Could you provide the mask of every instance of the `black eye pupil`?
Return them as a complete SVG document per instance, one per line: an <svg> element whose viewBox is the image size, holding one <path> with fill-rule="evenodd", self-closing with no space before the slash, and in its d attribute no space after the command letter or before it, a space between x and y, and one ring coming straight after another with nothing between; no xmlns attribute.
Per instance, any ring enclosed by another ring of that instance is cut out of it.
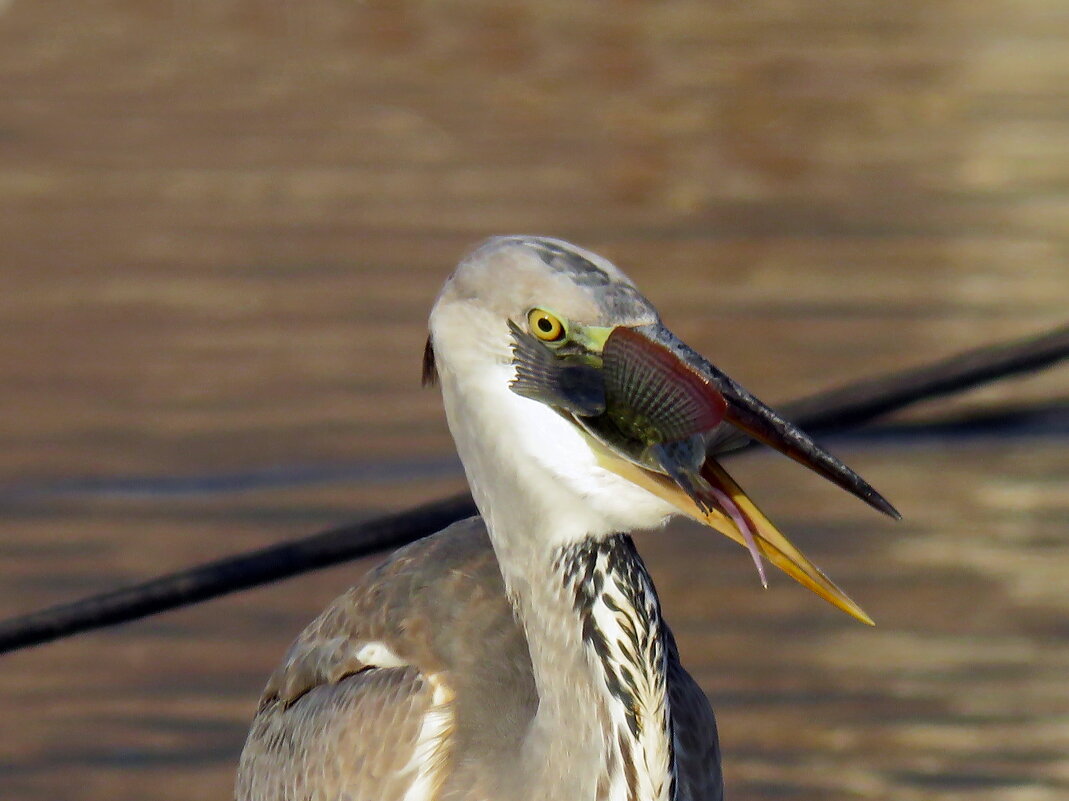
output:
<svg viewBox="0 0 1069 801"><path fill-rule="evenodd" d="M553 329L553 324L547 317L543 317L538 320L537 324L539 329L545 333L550 333Z"/></svg>

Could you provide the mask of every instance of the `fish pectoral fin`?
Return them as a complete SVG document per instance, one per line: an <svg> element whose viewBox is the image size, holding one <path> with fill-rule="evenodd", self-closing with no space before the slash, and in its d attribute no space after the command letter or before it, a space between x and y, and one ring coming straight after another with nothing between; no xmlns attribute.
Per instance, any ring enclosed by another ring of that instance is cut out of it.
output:
<svg viewBox="0 0 1069 801"><path fill-rule="evenodd" d="M604 413L606 406L604 385L599 370L591 365L569 363L559 358L532 336L510 322L513 339L514 362L516 374L509 387L517 394L560 409L581 417L593 417Z"/></svg>

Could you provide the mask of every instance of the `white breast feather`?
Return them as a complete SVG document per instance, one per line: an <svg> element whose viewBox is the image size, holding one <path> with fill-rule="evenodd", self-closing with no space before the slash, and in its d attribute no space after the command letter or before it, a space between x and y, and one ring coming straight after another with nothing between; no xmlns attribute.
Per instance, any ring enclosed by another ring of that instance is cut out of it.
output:
<svg viewBox="0 0 1069 801"><path fill-rule="evenodd" d="M447 686L439 680L438 676L431 674L426 679L433 689L432 696L432 705L424 715L419 736L411 757L404 771L414 773L414 778L404 797L404 801L433 801L444 778L445 761L448 754L448 739L453 727L453 715L451 703L454 696Z"/></svg>

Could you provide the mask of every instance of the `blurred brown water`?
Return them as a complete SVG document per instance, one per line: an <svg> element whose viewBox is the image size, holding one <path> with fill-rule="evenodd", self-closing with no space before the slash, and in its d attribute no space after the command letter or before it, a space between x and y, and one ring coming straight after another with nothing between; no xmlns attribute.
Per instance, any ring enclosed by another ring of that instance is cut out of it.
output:
<svg viewBox="0 0 1069 801"><path fill-rule="evenodd" d="M426 311L453 261L487 233L534 232L566 236L613 258L637 280L679 334L771 402L1063 322L1069 303L1069 9L1045 0L960 2L478 2L84 2L76 5L4 0L0 8L0 616L21 612L459 489L436 393L417 387ZM743 552L684 525L640 540L687 661L719 711L732 798L1052 801L1069 797L1069 465L1065 435L1028 437L840 441L838 450L901 508L906 521L892 525L781 459L747 455L735 469L769 513L877 618L877 629L862 628L780 578L762 592ZM266 676L298 629L366 567L360 563L0 660L0 798L79 800L227 798L245 727ZM1067 398L1065 370L919 409L918 416Z"/></svg>

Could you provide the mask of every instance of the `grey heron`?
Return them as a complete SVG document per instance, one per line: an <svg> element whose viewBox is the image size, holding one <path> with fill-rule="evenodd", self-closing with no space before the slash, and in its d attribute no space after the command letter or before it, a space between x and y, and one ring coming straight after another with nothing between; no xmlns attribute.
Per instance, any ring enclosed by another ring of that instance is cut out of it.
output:
<svg viewBox="0 0 1069 801"><path fill-rule="evenodd" d="M433 306L424 377L439 381L449 426L480 514L400 550L324 611L295 641L267 684L242 754L236 788L237 801L493 801L704 800L723 798L716 723L704 693L682 667L654 587L628 533L657 528L676 513L690 516L747 547L764 581L764 558L854 617L871 623L867 615L779 533L713 458L750 437L760 439L894 517L894 508L854 472L675 337L631 281L609 261L564 241L530 236L490 238L457 266Z"/></svg>

